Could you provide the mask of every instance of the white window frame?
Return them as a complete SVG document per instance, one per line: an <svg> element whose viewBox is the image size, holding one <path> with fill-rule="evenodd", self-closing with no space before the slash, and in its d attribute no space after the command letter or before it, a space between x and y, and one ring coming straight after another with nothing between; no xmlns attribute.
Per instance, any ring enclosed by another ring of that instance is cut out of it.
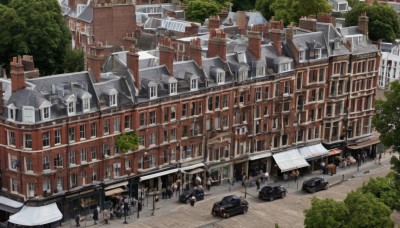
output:
<svg viewBox="0 0 400 228"><path fill-rule="evenodd" d="M62 135L61 130L62 129L56 129L54 133L55 141L54 139L55 145L60 145L62 140L61 133Z"/></svg>
<svg viewBox="0 0 400 228"><path fill-rule="evenodd" d="M154 99L158 97L157 92L158 92L157 90L157 86L150 86L149 89L149 97L150 99Z"/></svg>
<svg viewBox="0 0 400 228"><path fill-rule="evenodd" d="M13 103L7 106L8 110L8 120L12 120L15 121L16 119L16 107Z"/></svg>
<svg viewBox="0 0 400 228"><path fill-rule="evenodd" d="M90 111L90 98L85 98L83 99L82 100L82 108L83 112L87 112Z"/></svg>
<svg viewBox="0 0 400 228"><path fill-rule="evenodd" d="M44 107L40 109L41 115L42 120L46 120L50 119L50 107Z"/></svg>
<svg viewBox="0 0 400 228"><path fill-rule="evenodd" d="M314 58L317 59L321 59L322 57L322 49L321 48L318 48L314 49Z"/></svg>
<svg viewBox="0 0 400 228"><path fill-rule="evenodd" d="M190 81L190 89L191 91L195 91L198 90L198 79L196 78L192 78Z"/></svg>
<svg viewBox="0 0 400 228"><path fill-rule="evenodd" d="M304 50L300 51L299 52L299 62L307 61L306 60L306 51Z"/></svg>
<svg viewBox="0 0 400 228"><path fill-rule="evenodd" d="M114 94L110 94L109 97L109 103L110 107L116 107L117 105L117 96L118 94L116 93Z"/></svg>
<svg viewBox="0 0 400 228"><path fill-rule="evenodd" d="M24 133L26 134L23 134L24 146L23 144L24 148L25 149L32 150L32 145L33 147L32 142L32 134L28 133ZM27 139L27 135L31 136L30 137L30 147L27 146L27 141L28 143Z"/></svg>
<svg viewBox="0 0 400 228"><path fill-rule="evenodd" d="M256 70L256 76L260 77L258 76L264 76L265 74L265 67L261 66L263 67L258 67Z"/></svg>
<svg viewBox="0 0 400 228"><path fill-rule="evenodd" d="M280 74L281 73L286 72L291 70L291 63L283 63L279 65Z"/></svg>
<svg viewBox="0 0 400 228"><path fill-rule="evenodd" d="M217 84L220 85L225 83L225 72L217 72Z"/></svg>
<svg viewBox="0 0 400 228"><path fill-rule="evenodd" d="M178 94L177 93L177 83L175 82L171 82L173 83L169 83L170 95Z"/></svg>
<svg viewBox="0 0 400 228"><path fill-rule="evenodd" d="M15 132L13 131L7 131L7 145L10 146L15 147L16 145L15 146L16 141Z"/></svg>
<svg viewBox="0 0 400 228"><path fill-rule="evenodd" d="M42 159L42 165L43 171L48 170L52 169L51 168L50 160L49 156L44 156ZM48 167L45 168L45 164L48 164Z"/></svg>
<svg viewBox="0 0 400 228"><path fill-rule="evenodd" d="M50 137L51 139L50 134L50 132L43 132L42 135L42 147L45 148L50 147ZM47 145L45 145L45 140L47 141ZM44 137L46 136L47 138Z"/></svg>
<svg viewBox="0 0 400 228"><path fill-rule="evenodd" d="M35 121L35 110L33 106L23 106L23 122L30 123L34 123Z"/></svg>
<svg viewBox="0 0 400 228"><path fill-rule="evenodd" d="M71 101L67 103L67 109L68 115L75 115L76 111L76 103L75 101Z"/></svg>

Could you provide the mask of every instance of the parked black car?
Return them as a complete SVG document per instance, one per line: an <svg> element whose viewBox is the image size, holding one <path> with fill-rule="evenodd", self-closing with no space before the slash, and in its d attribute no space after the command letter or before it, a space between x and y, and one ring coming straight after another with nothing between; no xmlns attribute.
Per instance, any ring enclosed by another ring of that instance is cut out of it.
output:
<svg viewBox="0 0 400 228"><path fill-rule="evenodd" d="M198 188L194 190L187 190L182 193L179 198L179 201L184 203L188 203L190 202L190 198L194 195L196 199L196 201L199 201L204 199L204 193L203 189L199 188Z"/></svg>
<svg viewBox="0 0 400 228"><path fill-rule="evenodd" d="M329 182L326 181L322 178L318 177L314 177L303 182L302 189L304 191L312 193L322 190L325 190L329 188Z"/></svg>
<svg viewBox="0 0 400 228"><path fill-rule="evenodd" d="M286 196L287 190L282 186L278 185L276 186L264 186L259 192L259 193L258 197L261 199L266 199L272 201L277 198L283 198Z"/></svg>
<svg viewBox="0 0 400 228"><path fill-rule="evenodd" d="M240 197L235 195L228 195L230 196L225 196L221 201L214 203L211 214L214 216L218 215L228 219L231 216L242 213L244 214L247 213L248 209L248 202L245 200L240 199Z"/></svg>

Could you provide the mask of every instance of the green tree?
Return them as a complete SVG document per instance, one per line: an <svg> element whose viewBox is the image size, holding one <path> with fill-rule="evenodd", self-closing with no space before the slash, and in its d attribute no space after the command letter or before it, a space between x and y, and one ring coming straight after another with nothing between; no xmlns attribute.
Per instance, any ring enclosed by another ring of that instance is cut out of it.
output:
<svg viewBox="0 0 400 228"><path fill-rule="evenodd" d="M298 22L301 16L311 16L309 15L315 16L319 13L331 13L331 6L328 2L328 0L279 0L273 2L269 8L275 13L276 20L283 20L285 25L287 25L293 22L296 23Z"/></svg>
<svg viewBox="0 0 400 228"><path fill-rule="evenodd" d="M393 225L390 216L391 212L390 208L383 203L379 201L370 193L365 194L360 191L355 191L350 193L349 193L344 201L350 213L350 214L346 222L346 227L392 227Z"/></svg>
<svg viewBox="0 0 400 228"><path fill-rule="evenodd" d="M392 172L385 177L379 177L375 179L371 179L366 183L364 183L360 190L363 193L370 193L375 196L378 200L386 205L393 210L400 210L400 199L399 190L396 183L397 175Z"/></svg>
<svg viewBox="0 0 400 228"><path fill-rule="evenodd" d="M271 4L277 0L256 0L255 7L255 9L261 13L265 18L265 19L270 20L271 17L274 16L274 11L270 9Z"/></svg>
<svg viewBox="0 0 400 228"><path fill-rule="evenodd" d="M398 137L400 134L400 85L399 81L395 81L390 84L390 90L385 91L385 96L386 100L377 100L375 103L375 115L372 120L373 125L380 134L380 139L383 144L388 147L392 147L394 151L400 152L400 137Z"/></svg>
<svg viewBox="0 0 400 228"><path fill-rule="evenodd" d="M9 63L12 57L16 56L20 53L27 53L28 49L28 45L24 39L24 32L27 26L25 21L21 20L18 16L14 9L8 7L0 4L0 60L0 64L4 63L6 69L9 69Z"/></svg>
<svg viewBox="0 0 400 228"><path fill-rule="evenodd" d="M376 41L382 39L388 42L393 42L400 34L400 26L396 11L390 5L375 2L375 3L371 5L365 4L357 4L352 10L347 13L345 17L347 25L354 26L358 24L358 18L362 12L366 12L366 13L369 18L369 39Z"/></svg>
<svg viewBox="0 0 400 228"><path fill-rule="evenodd" d="M190 1L187 8L185 12L187 21L188 20L202 23L211 16L215 16L216 15L220 12L220 8L218 4L214 2L210 1L211 2L200 0L193 0L195 1Z"/></svg>
<svg viewBox="0 0 400 228"><path fill-rule="evenodd" d="M76 72L83 71L84 69L84 52L81 50L74 50L69 47L67 48L66 49L66 54L64 60L64 71L67 72Z"/></svg>
<svg viewBox="0 0 400 228"><path fill-rule="evenodd" d="M344 202L342 201L336 201L332 199L326 199L322 200L314 197L311 202L311 208L305 210L305 219L304 223L305 227L316 227L314 228L323 227L342 227L344 226L349 215L349 212Z"/></svg>
<svg viewBox="0 0 400 228"><path fill-rule="evenodd" d="M253 10L256 3L256 0L233 0L232 3L232 11L236 12L237 11L249 11Z"/></svg>
<svg viewBox="0 0 400 228"><path fill-rule="evenodd" d="M28 1L22 0L13 0L6 6L0 5L0 27L0 38L6 42L0 42L1 57L1 61L5 63L7 69L10 61L14 56L19 55L28 54L33 56L36 65L41 72L41 75L46 75L63 72L63 64L66 48L70 43L70 34L61 14L60 4L55 0L32 0Z"/></svg>
<svg viewBox="0 0 400 228"><path fill-rule="evenodd" d="M123 153L127 152L127 151L135 149L140 143L140 139L135 132L124 132L116 137L115 144L116 147L120 149Z"/></svg>
<svg viewBox="0 0 400 228"><path fill-rule="evenodd" d="M364 3L359 1L361 0L347 0L349 6L352 8L358 5L358 4L362 4Z"/></svg>

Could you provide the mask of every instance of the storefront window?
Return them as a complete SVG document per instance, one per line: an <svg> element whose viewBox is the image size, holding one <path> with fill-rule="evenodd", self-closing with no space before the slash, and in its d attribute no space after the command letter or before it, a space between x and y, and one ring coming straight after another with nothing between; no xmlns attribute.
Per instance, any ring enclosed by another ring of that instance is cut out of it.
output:
<svg viewBox="0 0 400 228"><path fill-rule="evenodd" d="M222 168L222 175L223 173L222 178L224 179L228 179L229 178L229 174L230 166L226 166Z"/></svg>

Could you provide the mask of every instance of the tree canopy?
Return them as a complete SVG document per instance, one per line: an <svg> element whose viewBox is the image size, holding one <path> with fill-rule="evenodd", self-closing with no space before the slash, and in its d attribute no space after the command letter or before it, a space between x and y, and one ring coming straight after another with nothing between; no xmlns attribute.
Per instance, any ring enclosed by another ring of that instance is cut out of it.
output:
<svg viewBox="0 0 400 228"><path fill-rule="evenodd" d="M232 3L232 11L236 12L237 11L249 11L253 10L256 3L256 0L233 0Z"/></svg>
<svg viewBox="0 0 400 228"><path fill-rule="evenodd" d="M349 216L349 212L344 202L342 201L336 201L332 199L326 199L322 200L314 197L311 202L311 208L305 210L305 219L304 223L305 227L343 227L348 216Z"/></svg>
<svg viewBox="0 0 400 228"><path fill-rule="evenodd" d="M83 71L84 69L84 52L81 50L73 50L72 48L68 47L66 50L66 52L64 60L64 72L76 72Z"/></svg>
<svg viewBox="0 0 400 228"><path fill-rule="evenodd" d="M41 75L46 75L63 72L63 65L66 49L70 42L70 32L62 17L60 6L57 0L32 0L28 1L22 0L14 0L5 5L0 4L0 51L0 61L6 65L6 69L9 69L9 63L13 56L27 54L33 56L35 64L40 70Z"/></svg>
<svg viewBox="0 0 400 228"><path fill-rule="evenodd" d="M400 137L398 137L400 134L400 85L399 81L395 81L390 84L390 90L385 91L386 100L377 100L375 103L375 115L372 120L373 125L380 134L380 139L383 144L388 147L392 147L394 151L400 152Z"/></svg>
<svg viewBox="0 0 400 228"><path fill-rule="evenodd" d="M270 20L271 17L274 16L274 10L273 12L270 8L271 4L276 0L256 0L255 5L255 9L261 13L264 17L265 19Z"/></svg>
<svg viewBox="0 0 400 228"><path fill-rule="evenodd" d="M284 24L287 25L291 23L298 23L301 16L314 16L316 17L318 13L330 13L332 8L328 1L329 0L274 0L269 9L274 12L276 20L283 20Z"/></svg>
<svg viewBox="0 0 400 228"><path fill-rule="evenodd" d="M127 152L127 151L135 149L140 143L140 139L135 132L124 132L116 137L115 144L115 146L121 150L123 152Z"/></svg>
<svg viewBox="0 0 400 228"><path fill-rule="evenodd" d="M374 41L381 39L387 42L393 42L400 34L400 26L396 11L390 5L375 2L371 5L367 4L356 4L354 8L347 13L345 17L347 25L350 26L354 26L358 24L358 18L362 12L366 12L366 13L369 18L369 38Z"/></svg>
<svg viewBox="0 0 400 228"><path fill-rule="evenodd" d="M216 15L220 12L220 7L217 3L213 1L197 0L192 0L194 1L189 1L187 9L185 11L187 21L188 20L197 22L202 23L211 16Z"/></svg>

